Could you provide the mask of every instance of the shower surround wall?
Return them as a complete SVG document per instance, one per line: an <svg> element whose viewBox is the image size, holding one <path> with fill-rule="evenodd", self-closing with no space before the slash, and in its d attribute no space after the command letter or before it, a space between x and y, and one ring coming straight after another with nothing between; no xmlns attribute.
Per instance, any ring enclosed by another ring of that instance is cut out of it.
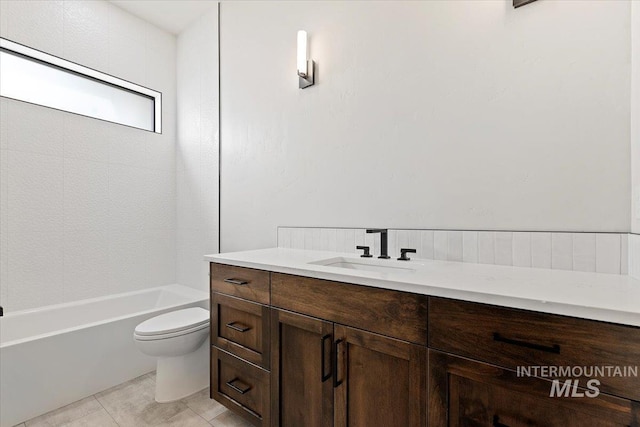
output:
<svg viewBox="0 0 640 427"><path fill-rule="evenodd" d="M163 134L157 134L3 98L0 102L0 220L0 304L8 311L23 309L174 283L176 279L175 138L176 38L105 1L4 1L0 2L0 35L13 41L163 92Z"/></svg>
<svg viewBox="0 0 640 427"><path fill-rule="evenodd" d="M217 42L218 12L215 6L179 35L177 43L177 74L178 88L177 111L178 121L177 162L177 283L208 291L208 264L203 261L203 254L218 253L218 71Z"/></svg>

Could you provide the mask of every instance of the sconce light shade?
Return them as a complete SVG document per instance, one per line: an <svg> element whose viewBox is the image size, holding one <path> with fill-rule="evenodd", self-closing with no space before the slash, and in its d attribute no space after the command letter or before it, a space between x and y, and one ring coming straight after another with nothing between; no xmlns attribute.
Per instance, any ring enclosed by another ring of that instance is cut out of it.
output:
<svg viewBox="0 0 640 427"><path fill-rule="evenodd" d="M313 61L308 59L308 43L307 32L301 29L297 34L297 72L299 79L299 88L303 89L313 85L314 83L314 67L315 65Z"/></svg>
<svg viewBox="0 0 640 427"><path fill-rule="evenodd" d="M307 61L308 57L307 48L307 32L303 30L299 30L297 34L297 67L298 75L303 76L303 77L307 75Z"/></svg>

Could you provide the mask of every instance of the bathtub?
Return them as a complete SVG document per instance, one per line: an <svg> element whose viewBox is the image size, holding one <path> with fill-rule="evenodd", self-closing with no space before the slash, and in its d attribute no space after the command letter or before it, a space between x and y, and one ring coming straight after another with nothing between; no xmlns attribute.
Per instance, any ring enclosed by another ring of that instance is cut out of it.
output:
<svg viewBox="0 0 640 427"><path fill-rule="evenodd" d="M167 311L194 306L208 307L208 293L179 285L171 285L161 287L27 310L6 313L4 317L0 317L0 427L10 427L29 419L96 393L151 371L155 370L155 359L138 351L133 340L133 331L136 325L147 319Z"/></svg>

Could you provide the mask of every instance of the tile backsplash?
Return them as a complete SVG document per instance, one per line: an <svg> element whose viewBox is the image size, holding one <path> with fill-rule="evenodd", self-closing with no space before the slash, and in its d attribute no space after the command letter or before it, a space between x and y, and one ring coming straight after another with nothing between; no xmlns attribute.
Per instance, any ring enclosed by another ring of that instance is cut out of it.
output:
<svg viewBox="0 0 640 427"><path fill-rule="evenodd" d="M619 274L629 274L629 268L640 277L640 236L621 233L508 232L500 231L456 231L389 229L389 256L398 257L401 248L416 248L415 258L513 266ZM358 245L370 245L373 254L379 254L379 234L365 234L365 229L343 228L322 228L278 227L278 247L313 250L325 250L349 253L360 253L354 249ZM639 262L629 262L629 247Z"/></svg>
<svg viewBox="0 0 640 427"><path fill-rule="evenodd" d="M635 278L640 279L640 235L636 234L628 234L628 259L623 261L628 262L628 274ZM625 269L627 266L625 264Z"/></svg>

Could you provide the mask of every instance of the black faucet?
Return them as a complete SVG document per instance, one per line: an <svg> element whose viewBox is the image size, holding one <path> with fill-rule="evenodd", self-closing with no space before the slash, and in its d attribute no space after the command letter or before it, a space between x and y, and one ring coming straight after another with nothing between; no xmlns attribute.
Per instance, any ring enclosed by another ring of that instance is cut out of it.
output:
<svg viewBox="0 0 640 427"><path fill-rule="evenodd" d="M379 257L377 258L384 259L389 259L388 252L388 230L386 229L368 229L367 228L366 233L380 233L381 237L381 252Z"/></svg>
<svg viewBox="0 0 640 427"><path fill-rule="evenodd" d="M401 255L397 260L405 261L409 261L410 259L407 255L407 253L417 253L417 251L416 249L406 248L401 248L400 253L401 251Z"/></svg>

